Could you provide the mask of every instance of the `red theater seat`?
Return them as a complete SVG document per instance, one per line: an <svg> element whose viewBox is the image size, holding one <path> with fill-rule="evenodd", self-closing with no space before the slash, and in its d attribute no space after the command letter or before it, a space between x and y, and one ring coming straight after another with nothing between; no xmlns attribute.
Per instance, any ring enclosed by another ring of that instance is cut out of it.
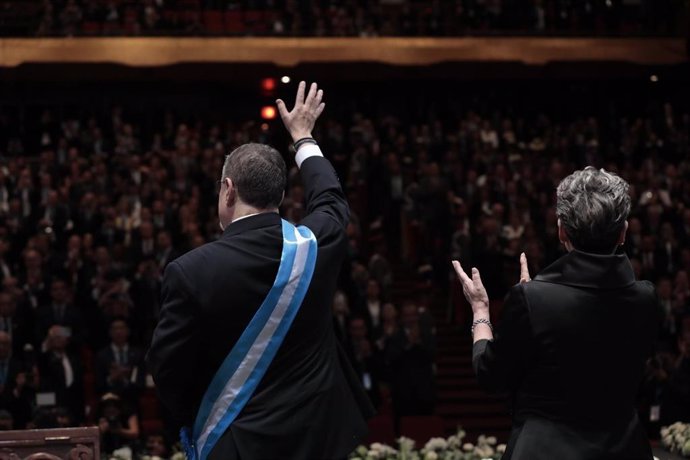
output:
<svg viewBox="0 0 690 460"><path fill-rule="evenodd" d="M139 407L142 420L153 420L159 418L159 409L158 400L154 397L144 394L139 399Z"/></svg>
<svg viewBox="0 0 690 460"><path fill-rule="evenodd" d="M101 30L101 25L99 22L91 21L87 21L82 24L82 32L86 35L96 35L100 34Z"/></svg>
<svg viewBox="0 0 690 460"><path fill-rule="evenodd" d="M150 434L154 434L162 432L164 428L163 422L159 420L143 420L140 422L141 426L141 431L144 437Z"/></svg>
<svg viewBox="0 0 690 460"><path fill-rule="evenodd" d="M437 416L411 416L407 417L402 417L400 421L400 435L414 439L418 447L423 447L429 439L436 437L440 437L444 436L444 422L442 418Z"/></svg>
<svg viewBox="0 0 690 460"><path fill-rule="evenodd" d="M224 32L223 16L221 12L213 10L203 11L203 23L206 31L215 34L220 34Z"/></svg>
<svg viewBox="0 0 690 460"><path fill-rule="evenodd" d="M242 13L238 11L228 11L224 13L224 18L225 32L233 34L240 34L244 33L245 28Z"/></svg>
<svg viewBox="0 0 690 460"><path fill-rule="evenodd" d="M368 445L375 442L386 443L384 444L394 445L395 441L395 437L393 420L390 415L377 415L368 421L368 436L365 443Z"/></svg>

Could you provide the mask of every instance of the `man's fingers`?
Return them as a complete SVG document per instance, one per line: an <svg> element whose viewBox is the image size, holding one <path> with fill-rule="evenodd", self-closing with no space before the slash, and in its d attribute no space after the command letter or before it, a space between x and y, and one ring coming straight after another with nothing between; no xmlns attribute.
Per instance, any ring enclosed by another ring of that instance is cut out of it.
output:
<svg viewBox="0 0 690 460"><path fill-rule="evenodd" d="M320 88L317 92L315 97L313 101L313 107L318 108L318 107L321 103L323 96L323 90L321 89Z"/></svg>
<svg viewBox="0 0 690 460"><path fill-rule="evenodd" d="M316 83L311 83L310 88L305 101L304 104L309 108L313 107L314 99L316 96L317 90L318 88Z"/></svg>
<svg viewBox="0 0 690 460"><path fill-rule="evenodd" d="M317 107L315 111L316 117L319 117L323 111L325 107L325 103L320 103L318 107Z"/></svg>
<svg viewBox="0 0 690 460"><path fill-rule="evenodd" d="M295 107L301 106L304 102L304 97L306 85L306 81L301 81L298 86L297 94L296 96Z"/></svg>
<svg viewBox="0 0 690 460"><path fill-rule="evenodd" d="M278 109L280 115L283 120L287 117L289 113L286 107L284 102L280 99L279 99L277 100L276 101L276 105Z"/></svg>
<svg viewBox="0 0 690 460"><path fill-rule="evenodd" d="M527 260L525 253L523 252L520 257L520 282L523 283L530 281L530 277Z"/></svg>

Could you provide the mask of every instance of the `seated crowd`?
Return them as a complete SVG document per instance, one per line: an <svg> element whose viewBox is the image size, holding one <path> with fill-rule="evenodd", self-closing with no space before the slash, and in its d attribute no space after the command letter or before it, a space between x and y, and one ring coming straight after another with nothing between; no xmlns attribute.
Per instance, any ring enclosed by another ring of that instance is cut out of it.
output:
<svg viewBox="0 0 690 460"><path fill-rule="evenodd" d="M664 0L586 0L577 2L558 0L440 0L429 2L407 0L365 1L343 0L301 1L293 0L257 0L246 2L222 0L33 0L5 2L6 6L0 12L0 35L53 36L96 35L216 35L351 37L393 36L450 36L498 34L561 35L681 35L684 28L683 18L686 7L682 1Z"/></svg>
<svg viewBox="0 0 690 460"><path fill-rule="evenodd" d="M355 112L344 117L326 116L314 134L341 178L353 213L348 231L350 256L341 272L340 289L333 302L335 332L376 406L399 415L431 414L434 410L435 321L445 321L444 310L456 285L449 283L451 256L480 269L492 299L499 300L518 277L518 254L525 250L533 274L562 254L556 234L555 185L573 170L591 163L619 173L631 183L633 207L626 247L638 276L656 282L661 312L659 354L651 363L642 403L646 407L660 406L661 420L690 420L690 205L690 115L667 104L651 115L627 117L592 112L590 117L559 121L544 114L532 118L500 111L471 111L441 119L433 110L419 120ZM219 236L215 185L226 154L239 144L254 140L280 146L281 125L181 119L169 113L153 124L133 124L126 110L116 107L101 116L56 118L50 109L29 123L5 116L0 131L0 426L4 429L98 423L107 452L126 443L144 451L166 450L163 426L150 418L152 391L143 358L158 316L160 280L167 264L179 255ZM281 213L297 222L304 213L303 192L295 164L289 162L289 184ZM460 312L454 321L466 325Z"/></svg>

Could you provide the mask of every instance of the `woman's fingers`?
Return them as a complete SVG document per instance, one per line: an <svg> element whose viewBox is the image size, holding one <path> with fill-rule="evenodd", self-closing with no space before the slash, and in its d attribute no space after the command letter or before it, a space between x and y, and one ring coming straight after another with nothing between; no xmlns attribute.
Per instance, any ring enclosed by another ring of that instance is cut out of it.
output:
<svg viewBox="0 0 690 460"><path fill-rule="evenodd" d="M472 281L467 275L464 271L459 261L455 260L452 263L456 273L458 276L463 285L470 284L471 286Z"/></svg>
<svg viewBox="0 0 690 460"><path fill-rule="evenodd" d="M484 288L482 280L478 269L473 267L472 270L472 280L475 286L479 289L483 290Z"/></svg>
<svg viewBox="0 0 690 460"><path fill-rule="evenodd" d="M520 257L520 283L525 283L530 281L531 280L528 267L527 259L525 253L523 252Z"/></svg>

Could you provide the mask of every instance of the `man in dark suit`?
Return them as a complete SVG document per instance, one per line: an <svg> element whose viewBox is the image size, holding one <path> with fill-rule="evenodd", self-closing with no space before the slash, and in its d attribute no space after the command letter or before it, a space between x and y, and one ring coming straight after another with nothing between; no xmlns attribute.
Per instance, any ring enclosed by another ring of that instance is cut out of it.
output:
<svg viewBox="0 0 690 460"><path fill-rule="evenodd" d="M268 459L283 458L306 459L345 458L359 443L366 430L365 417L371 414L371 407L342 350L338 347L332 325L331 304L334 295L338 273L347 249L346 233L349 211L340 184L330 163L322 155L311 134L315 121L323 110L322 93L313 83L305 100L305 85L303 81L299 86L295 107L289 113L281 100L277 101L282 120L296 144L297 160L305 190L307 215L300 223L312 233L316 257L313 273L293 321L275 355L258 382L248 378L240 388L232 387L238 369L227 383L242 396L249 383L255 383L245 404L228 427L215 433L219 437L209 452L203 438L207 425L215 420L215 408L222 397L209 402L206 397L217 389L226 389L224 381L219 388L208 386L225 372L225 364L245 343L245 336L278 285L286 257L280 253L290 246L284 230L292 225L281 220L278 210L286 185L286 167L279 153L271 147L258 144L244 144L227 157L223 170L218 203L219 218L223 233L219 240L191 251L167 265L163 280L161 317L146 359L161 399L178 424L193 428L188 453L197 458L226 459ZM211 408L210 417L197 417L207 408ZM250 360L254 352L254 343L245 356Z"/></svg>
<svg viewBox="0 0 690 460"><path fill-rule="evenodd" d="M513 428L504 459L523 460L652 460L650 446L635 409L636 397L643 375L646 361L652 355L658 323L658 305L653 285L646 281L636 281L628 258L619 247L624 243L630 206L627 182L613 174L590 167L566 177L557 188L558 237L569 252L544 270L530 282L525 255L521 256L521 282L509 291L498 330L494 337L489 316L488 298L477 268L468 276L456 260L454 264L473 312L473 365L481 385L490 390L508 390L512 395Z"/></svg>
<svg viewBox="0 0 690 460"><path fill-rule="evenodd" d="M31 367L27 369L26 365L12 353L12 337L7 333L0 330L0 409L5 409L12 413L14 428L23 429L31 418L33 401L35 396L36 374L35 369Z"/></svg>
<svg viewBox="0 0 690 460"><path fill-rule="evenodd" d="M156 243L153 224L149 221L144 221L137 230L133 232L132 239L133 240L130 249L130 255L132 260L141 260L155 257L156 253Z"/></svg>
<svg viewBox="0 0 690 460"><path fill-rule="evenodd" d="M400 328L385 340L384 345L385 360L390 367L393 403L396 417L420 415L432 415L435 402L434 373L433 369L435 346L435 338L430 322L423 318L414 302L407 301L402 306Z"/></svg>
<svg viewBox="0 0 690 460"><path fill-rule="evenodd" d="M0 291L0 331L6 332L12 339L14 353L19 355L27 343L33 343L33 329L31 313L26 306L19 306L17 301L12 293Z"/></svg>
<svg viewBox="0 0 690 460"><path fill-rule="evenodd" d="M80 423L84 416L84 399L83 370L80 362L74 354L68 352L68 347L70 332L64 326L54 325L49 330L45 342L46 350L39 359L40 390L47 393L54 393L56 404L69 410L76 423Z"/></svg>
<svg viewBox="0 0 690 460"><path fill-rule="evenodd" d="M51 302L43 305L39 306L36 312L37 320L37 337L45 337L52 325L59 325L69 329L71 338L70 342L72 349L76 350L82 344L84 331L83 324L83 320L80 311L70 300L70 294L68 284L62 279L57 278L51 282L50 293Z"/></svg>
<svg viewBox="0 0 690 460"><path fill-rule="evenodd" d="M125 320L121 318L116 318L110 322L109 333L111 340L109 346L99 351L96 361L96 381L98 392L102 394L107 393L115 393L135 407L137 403L137 399L144 384L143 354L140 349L129 344L129 328Z"/></svg>

